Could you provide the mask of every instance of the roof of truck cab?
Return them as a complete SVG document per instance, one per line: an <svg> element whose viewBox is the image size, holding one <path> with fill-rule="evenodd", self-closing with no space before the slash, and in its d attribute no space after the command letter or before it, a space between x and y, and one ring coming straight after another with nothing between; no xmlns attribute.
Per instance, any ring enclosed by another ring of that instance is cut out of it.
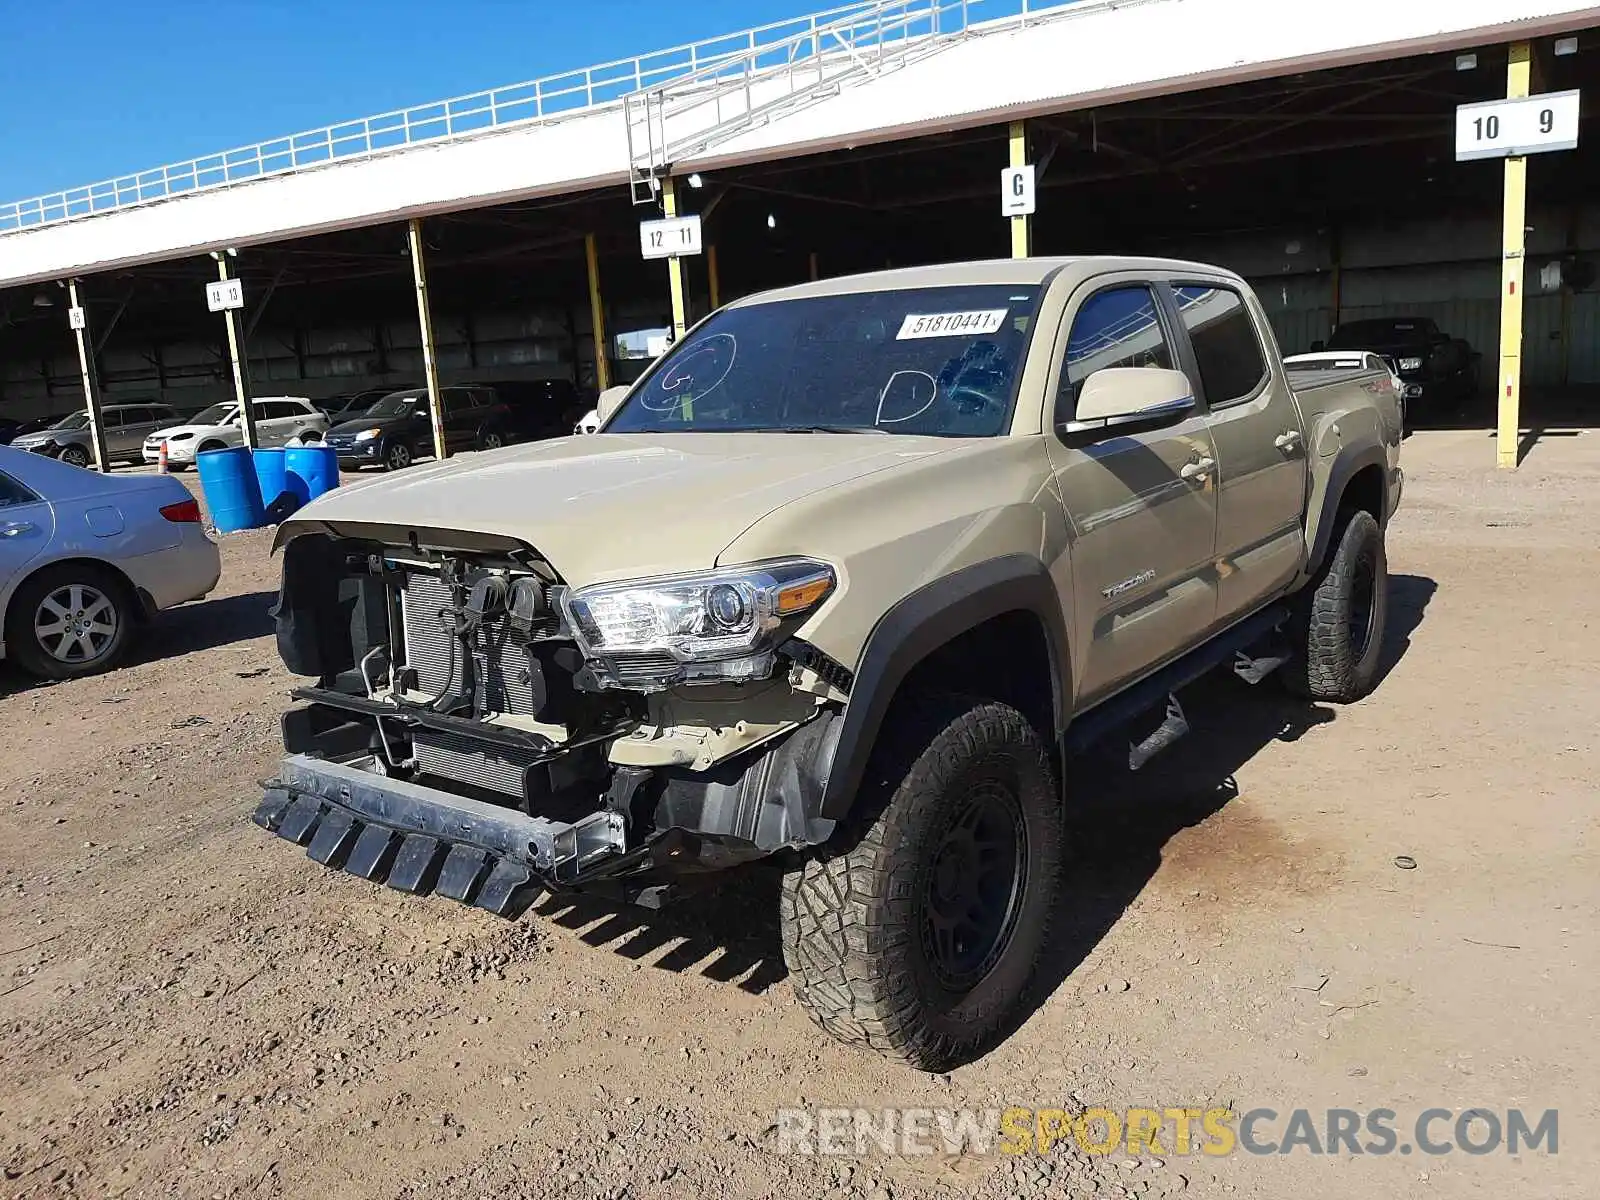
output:
<svg viewBox="0 0 1600 1200"><path fill-rule="evenodd" d="M1070 256L1017 259L995 259L900 268L824 279L752 294L729 304L729 308L785 300L932 287L988 285L1038 286L1053 278L1059 272L1070 270L1080 279L1116 271L1145 271L1164 274L1189 272L1236 280L1235 274L1217 266L1172 259L1114 256Z"/></svg>

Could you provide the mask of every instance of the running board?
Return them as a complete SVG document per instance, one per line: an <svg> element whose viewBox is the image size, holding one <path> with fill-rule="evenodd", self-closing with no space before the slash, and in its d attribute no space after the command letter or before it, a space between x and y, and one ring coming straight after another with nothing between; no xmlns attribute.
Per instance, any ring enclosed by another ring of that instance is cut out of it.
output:
<svg viewBox="0 0 1600 1200"><path fill-rule="evenodd" d="M1292 655L1287 649L1279 648L1259 657L1254 657L1244 651L1236 651L1233 669L1235 674L1246 683L1253 685L1259 684L1272 673L1287 663Z"/></svg>
<svg viewBox="0 0 1600 1200"><path fill-rule="evenodd" d="M1235 655L1270 635L1290 616L1288 606L1276 603L1222 631L1206 642L1126 689L1108 698L1073 721L1066 732L1063 745L1068 754L1081 753L1146 712L1162 706L1170 695L1212 670L1234 659Z"/></svg>
<svg viewBox="0 0 1600 1200"><path fill-rule="evenodd" d="M1190 729L1180 704L1175 695L1168 694L1166 715L1160 726L1143 740L1130 745L1128 763L1130 771L1137 771L1155 756L1170 747L1189 733Z"/></svg>

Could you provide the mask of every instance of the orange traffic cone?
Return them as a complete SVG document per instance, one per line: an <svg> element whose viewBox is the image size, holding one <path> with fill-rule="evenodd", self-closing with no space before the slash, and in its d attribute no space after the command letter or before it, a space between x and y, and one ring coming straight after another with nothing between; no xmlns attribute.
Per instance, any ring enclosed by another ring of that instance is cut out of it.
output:
<svg viewBox="0 0 1600 1200"><path fill-rule="evenodd" d="M163 474L168 474L168 446L165 439L160 444L158 456L158 473Z"/></svg>

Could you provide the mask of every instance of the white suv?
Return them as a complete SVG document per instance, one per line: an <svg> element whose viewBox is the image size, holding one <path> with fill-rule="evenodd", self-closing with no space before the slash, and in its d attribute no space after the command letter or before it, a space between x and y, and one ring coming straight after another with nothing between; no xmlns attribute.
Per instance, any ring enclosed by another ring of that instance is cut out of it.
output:
<svg viewBox="0 0 1600 1200"><path fill-rule="evenodd" d="M242 445L243 435L237 402L229 402L212 406L196 415L189 423L158 430L143 441L142 456L146 463L158 463L162 441L166 442L169 468L181 470L191 464L198 452ZM264 447L312 444L320 441L329 424L328 418L308 398L277 396L252 399L259 444Z"/></svg>

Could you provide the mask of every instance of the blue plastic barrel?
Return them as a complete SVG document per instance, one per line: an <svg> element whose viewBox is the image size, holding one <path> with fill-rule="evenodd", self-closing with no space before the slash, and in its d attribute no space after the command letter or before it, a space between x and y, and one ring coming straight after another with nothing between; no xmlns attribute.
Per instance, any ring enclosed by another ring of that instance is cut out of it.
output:
<svg viewBox="0 0 1600 1200"><path fill-rule="evenodd" d="M253 453L255 469L264 506L270 507L288 487L286 473L286 450L282 448L257 448Z"/></svg>
<svg viewBox="0 0 1600 1200"><path fill-rule="evenodd" d="M290 446L286 451L287 485L304 504L339 486L339 476L337 451L322 445Z"/></svg>
<svg viewBox="0 0 1600 1200"><path fill-rule="evenodd" d="M259 480L250 450L242 446L197 453L196 463L204 497L216 529L221 533L260 527L266 522Z"/></svg>

